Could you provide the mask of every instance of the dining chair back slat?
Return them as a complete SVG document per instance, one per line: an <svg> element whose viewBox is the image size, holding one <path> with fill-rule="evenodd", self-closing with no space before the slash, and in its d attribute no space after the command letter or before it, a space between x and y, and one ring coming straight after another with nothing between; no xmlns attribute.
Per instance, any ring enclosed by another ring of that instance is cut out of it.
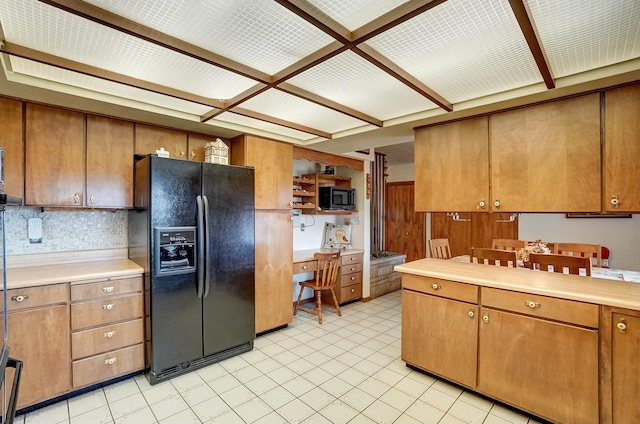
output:
<svg viewBox="0 0 640 424"><path fill-rule="evenodd" d="M601 267L602 259L601 245L577 243L555 243L554 246L553 253L569 256L590 258L595 257L595 266Z"/></svg>
<svg viewBox="0 0 640 424"><path fill-rule="evenodd" d="M527 246L527 241L514 239L493 239L492 246L493 249L505 250L510 251L517 251L521 249L525 249Z"/></svg>
<svg viewBox="0 0 640 424"><path fill-rule="evenodd" d="M559 254L541 254L531 253L529 256L531 269L536 270L569 274L591 276L591 262L590 257L571 256Z"/></svg>
<svg viewBox="0 0 640 424"><path fill-rule="evenodd" d="M451 253L448 238L443 238L441 239L432 239L428 240L431 256L432 258L443 259L451 259Z"/></svg>
<svg viewBox="0 0 640 424"><path fill-rule="evenodd" d="M515 268L517 265L517 261L516 252L503 250L482 248L471 248L470 253L470 262L475 263L500 266L511 267Z"/></svg>

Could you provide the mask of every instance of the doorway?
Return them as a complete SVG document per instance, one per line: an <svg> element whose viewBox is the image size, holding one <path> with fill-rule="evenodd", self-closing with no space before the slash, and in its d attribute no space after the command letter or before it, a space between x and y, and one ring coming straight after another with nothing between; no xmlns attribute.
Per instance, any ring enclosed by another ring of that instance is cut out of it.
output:
<svg viewBox="0 0 640 424"><path fill-rule="evenodd" d="M404 182L394 182L386 184L385 195L385 218L384 222L385 230L385 250L400 253L407 255L406 262L412 261L426 257L426 214L422 212L415 212L414 182L409 180Z"/></svg>

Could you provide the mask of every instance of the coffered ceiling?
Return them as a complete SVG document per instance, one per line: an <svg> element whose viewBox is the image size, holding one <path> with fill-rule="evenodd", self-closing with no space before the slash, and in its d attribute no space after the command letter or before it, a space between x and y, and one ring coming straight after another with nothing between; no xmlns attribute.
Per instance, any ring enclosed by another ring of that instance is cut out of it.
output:
<svg viewBox="0 0 640 424"><path fill-rule="evenodd" d="M0 0L3 74L0 93L13 96L228 137L244 131L337 153L410 141L413 127L484 111L640 79L640 0L167 0Z"/></svg>

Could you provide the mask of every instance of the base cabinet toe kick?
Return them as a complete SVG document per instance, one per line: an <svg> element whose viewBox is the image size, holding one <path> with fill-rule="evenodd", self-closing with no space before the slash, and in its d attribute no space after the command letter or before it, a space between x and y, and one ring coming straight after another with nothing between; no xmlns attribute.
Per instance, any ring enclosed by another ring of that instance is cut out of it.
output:
<svg viewBox="0 0 640 424"><path fill-rule="evenodd" d="M402 278L402 358L406 363L541 418L558 423L622 423L640 422L640 320L640 310L618 307L566 298L526 292L521 284L509 290L508 286L488 287L474 279L465 279L455 274L448 280L440 271L437 278L404 272Z"/></svg>

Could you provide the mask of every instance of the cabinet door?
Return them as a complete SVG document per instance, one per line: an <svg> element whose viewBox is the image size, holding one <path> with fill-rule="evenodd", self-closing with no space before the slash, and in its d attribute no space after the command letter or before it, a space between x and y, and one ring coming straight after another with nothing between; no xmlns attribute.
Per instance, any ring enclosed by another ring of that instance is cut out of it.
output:
<svg viewBox="0 0 640 424"><path fill-rule="evenodd" d="M493 211L526 212L600 212L600 95L595 93L588 95L491 115L490 135L491 151L491 206ZM500 202L499 208L494 206L494 202Z"/></svg>
<svg viewBox="0 0 640 424"><path fill-rule="evenodd" d="M23 127L23 105L21 102L7 99L0 99L0 128L2 128L2 139L0 143L4 150L4 192L16 197L24 198L24 160Z"/></svg>
<svg viewBox="0 0 640 424"><path fill-rule="evenodd" d="M25 173L25 204L40 206L83 206L85 170L84 114L66 110L32 104L27 104L26 114Z"/></svg>
<svg viewBox="0 0 640 424"><path fill-rule="evenodd" d="M68 392L71 388L71 363L69 333L69 305L61 305L24 311L10 312L8 316L8 341L11 357L21 360L24 364L20 384L18 402L18 409L43 401ZM9 376L9 382L14 377Z"/></svg>
<svg viewBox="0 0 640 424"><path fill-rule="evenodd" d="M200 134L196 134L190 133L188 136L188 155L187 159L200 162L205 162L205 145L210 142L215 142L218 137L212 136L208 136ZM223 140L228 146L229 144L228 142Z"/></svg>
<svg viewBox="0 0 640 424"><path fill-rule="evenodd" d="M478 376L478 388L480 392L554 422L573 423L597 423L599 418L598 375L598 335L597 331L510 313L482 308L481 313Z"/></svg>
<svg viewBox="0 0 640 424"><path fill-rule="evenodd" d="M402 359L408 363L471 388L476 387L478 325L477 320L477 305L462 302L414 292L407 290L402 290L402 340L401 353Z"/></svg>
<svg viewBox="0 0 640 424"><path fill-rule="evenodd" d="M124 208L133 206L133 162L134 138L133 123L101 117L88 115L87 120L87 193L86 206L97 207L109 207Z"/></svg>
<svg viewBox="0 0 640 424"><path fill-rule="evenodd" d="M605 131L603 167L603 182L604 186L602 204L603 211L610 212L640 212L640 119L640 84L605 91ZM617 204L610 201L617 199Z"/></svg>
<svg viewBox="0 0 640 424"><path fill-rule="evenodd" d="M255 209L291 209L292 203L293 145L260 138L255 136L243 135L232 140L232 163L236 165L253 166L255 170Z"/></svg>
<svg viewBox="0 0 640 424"><path fill-rule="evenodd" d="M414 154L415 172L415 206L417 211L450 212L465 212L488 211L489 189L489 166L488 117L481 117L415 130ZM484 210L479 204L482 199L486 202Z"/></svg>
<svg viewBox="0 0 640 424"><path fill-rule="evenodd" d="M162 148L169 152L171 158L186 159L187 153L187 134L183 132L157 127L140 124L135 124L135 154L147 155L148 154L153 154L158 150Z"/></svg>
<svg viewBox="0 0 640 424"><path fill-rule="evenodd" d="M640 393L640 317L617 313L613 313L612 344L611 350L612 362L612 401L613 423L635 423L640 422L640 402L638 402L638 393ZM619 324L625 324L622 328L618 327Z"/></svg>
<svg viewBox="0 0 640 424"><path fill-rule="evenodd" d="M290 211L275 212L256 211L255 218L256 222L255 231L255 277L256 285L255 296L256 334L287 324L293 320L292 291L293 252L292 247L293 229Z"/></svg>

